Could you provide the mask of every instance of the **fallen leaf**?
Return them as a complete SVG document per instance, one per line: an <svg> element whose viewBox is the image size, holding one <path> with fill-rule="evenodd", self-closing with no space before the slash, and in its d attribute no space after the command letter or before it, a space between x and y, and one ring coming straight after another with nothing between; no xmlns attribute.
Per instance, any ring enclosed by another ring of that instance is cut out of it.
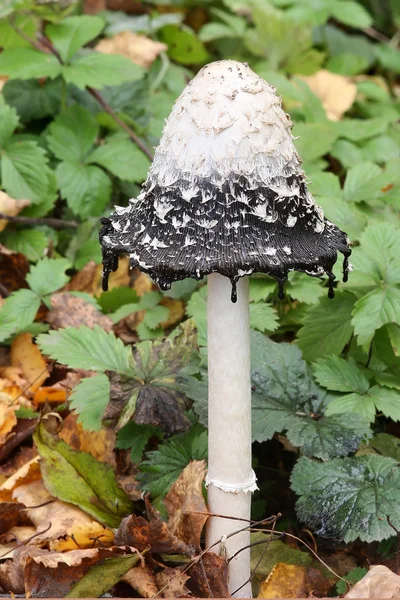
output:
<svg viewBox="0 0 400 600"><path fill-rule="evenodd" d="M165 296L159 304L168 308L169 312L167 320L161 323L160 326L165 329L173 326L181 322L184 316L185 312L182 300L173 299Z"/></svg>
<svg viewBox="0 0 400 600"><path fill-rule="evenodd" d="M15 502L2 502L0 505L0 534L7 532L11 528L18 525L21 525L21 510L26 507L21 503Z"/></svg>
<svg viewBox="0 0 400 600"><path fill-rule="evenodd" d="M21 443L32 435L36 427L39 418L34 419L18 419L17 423L4 443L0 447L0 463L10 455ZM15 462L15 467L11 472L7 472L9 477L21 466L36 455L36 451L34 451L26 460L19 463ZM25 451L34 450L26 446L22 447ZM1 467L5 467L4 463ZM5 473L6 469L2 472Z"/></svg>
<svg viewBox="0 0 400 600"><path fill-rule="evenodd" d="M7 447L11 440L8 440L4 446L0 450L0 478L4 476L4 480L0 482L0 486L26 464L38 455L34 446L26 446L24 445L18 448L6 462L3 461L14 448L13 446L10 450ZM14 431L13 439L19 435L18 430L20 426L23 431L20 441L34 432L29 430L25 431L25 428L28 422L36 427L36 420L32 419L20 419ZM19 447L19 441L17 445Z"/></svg>
<svg viewBox="0 0 400 600"><path fill-rule="evenodd" d="M134 279L133 286L137 293L139 297L143 296L147 293L153 290L157 289L157 288L148 275L135 269L134 268L133 274L134 272Z"/></svg>
<svg viewBox="0 0 400 600"><path fill-rule="evenodd" d="M211 552L206 552L203 556L192 565L188 571L190 578L187 583L187 586L195 597L200 598L230 598L231 596L228 587L228 562L223 558Z"/></svg>
<svg viewBox="0 0 400 600"><path fill-rule="evenodd" d="M167 524L161 518L160 514L150 503L147 496L145 500L148 517L148 521L144 518L133 514L123 519L115 535L115 543L118 545L126 545L136 547L140 552L150 548L150 553L181 554L193 556L193 550L175 536L169 529Z"/></svg>
<svg viewBox="0 0 400 600"><path fill-rule="evenodd" d="M17 200L12 198L2 191L0 191L0 212L8 216L15 216L31 203L29 200ZM0 219L0 232L6 228L8 221L4 219ZM0 89L1 90L2 85Z"/></svg>
<svg viewBox="0 0 400 600"><path fill-rule="evenodd" d="M111 547L114 543L114 536L112 531L99 523L93 521L89 523L78 523L75 525L68 529L68 534L60 539L50 541L50 550L58 552L63 552L71 550L99 547Z"/></svg>
<svg viewBox="0 0 400 600"><path fill-rule="evenodd" d="M113 430L104 428L99 431L93 431L84 429L78 419L76 413L71 412L64 420L58 436L71 447L75 450L91 454L98 461L107 463L114 467L116 464L114 452L116 434Z"/></svg>
<svg viewBox="0 0 400 600"><path fill-rule="evenodd" d="M332 73L326 70L321 70L310 76L301 76L300 78L307 83L313 93L320 99L329 119L336 121L340 120L344 114L353 104L357 95L357 88L350 78L342 75Z"/></svg>
<svg viewBox="0 0 400 600"><path fill-rule="evenodd" d="M137 591L140 597L151 598L158 594L158 589L156 579L153 570L149 566L145 565L146 566L140 566L134 567L127 572L122 579L123 581L127 583L136 591Z"/></svg>
<svg viewBox="0 0 400 600"><path fill-rule="evenodd" d="M27 382L23 377L23 374L21 369L17 367L8 366L0 367L0 377L7 379L10 382L18 386L22 389L26 386Z"/></svg>
<svg viewBox="0 0 400 600"><path fill-rule="evenodd" d="M202 531L207 518L207 507L203 495L203 482L206 470L205 461L192 461L187 465L171 488L163 501L167 509L169 517L168 526L171 532L184 542L195 551L201 551L200 541Z"/></svg>
<svg viewBox="0 0 400 600"><path fill-rule="evenodd" d="M307 598L312 592L312 595L324 596L332 586L331 581L327 580L318 570L309 566L307 567L282 563L278 563L265 581L261 583L260 591L258 595L259 598Z"/></svg>
<svg viewBox="0 0 400 600"><path fill-rule="evenodd" d="M382 565L372 566L367 574L358 582L354 586L346 595L345 598L369 598L400 598L400 576L396 574L386 567Z"/></svg>
<svg viewBox="0 0 400 600"><path fill-rule="evenodd" d="M37 456L25 464L4 483L0 487L0 501L3 502L13 500L13 492L19 487L26 484L40 480L41 476L39 464L39 457Z"/></svg>
<svg viewBox="0 0 400 600"><path fill-rule="evenodd" d="M19 368L30 386L27 392L33 393L42 386L45 380L49 377L50 373L47 369L47 364L40 352L39 348L33 343L31 334L27 333L20 333L13 341L11 347L11 366Z"/></svg>
<svg viewBox="0 0 400 600"><path fill-rule="evenodd" d="M67 400L68 396L67 390L59 388L53 387L42 387L36 391L33 398L34 406L39 406L47 403L50 404L56 404L63 403Z"/></svg>
<svg viewBox="0 0 400 600"><path fill-rule="evenodd" d="M17 423L17 418L15 414L15 407L7 405L4 401L4 403L0 404L0 446L4 444L9 434ZM2 392L0 392L0 403L2 400Z"/></svg>
<svg viewBox="0 0 400 600"><path fill-rule="evenodd" d="M32 526L14 526L16 527L11 527L5 535L1 536L0 543L0 557L10 559L13 557L15 549L19 546L24 542L26 542L36 534L36 528ZM1 580L0 585L1 587Z"/></svg>
<svg viewBox="0 0 400 600"><path fill-rule="evenodd" d="M133 62L143 67L149 67L161 52L168 50L168 46L160 42L151 39L143 35L139 35L129 31L123 31L110 38L101 40L94 48L99 52L110 54L119 54L128 58Z"/></svg>
<svg viewBox="0 0 400 600"><path fill-rule="evenodd" d="M0 91L1 91L8 79L8 77L6 76L0 76Z"/></svg>
<svg viewBox="0 0 400 600"><path fill-rule="evenodd" d="M93 261L89 261L82 270L73 276L63 289L63 291L80 291L89 293L95 296L99 296L102 292L102 265L98 265ZM119 259L117 271L111 273L109 279L109 290L117 287L130 285L130 260L127 256Z"/></svg>
<svg viewBox="0 0 400 600"><path fill-rule="evenodd" d="M188 597L189 591L185 584L189 580L190 576L182 572L181 567L167 567L156 574L156 579L162 598L173 598Z"/></svg>
<svg viewBox="0 0 400 600"><path fill-rule="evenodd" d="M30 269L30 265L27 259L23 254L11 251L0 244L0 280L2 284L6 289L10 293L21 288L27 288L26 276Z"/></svg>
<svg viewBox="0 0 400 600"><path fill-rule="evenodd" d="M110 318L103 314L92 304L86 300L66 292L53 294L51 298L51 309L47 314L45 320L55 329L70 327L78 327L85 325L92 329L97 324L109 333L112 329L113 323Z"/></svg>

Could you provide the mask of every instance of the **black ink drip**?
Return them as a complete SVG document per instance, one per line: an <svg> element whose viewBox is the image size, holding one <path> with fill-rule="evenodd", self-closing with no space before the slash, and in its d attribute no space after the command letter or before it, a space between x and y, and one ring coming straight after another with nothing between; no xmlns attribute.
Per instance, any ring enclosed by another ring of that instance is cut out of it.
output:
<svg viewBox="0 0 400 600"><path fill-rule="evenodd" d="M231 299L232 303L236 303L237 301L237 283L235 280L231 280L232 287L231 294Z"/></svg>

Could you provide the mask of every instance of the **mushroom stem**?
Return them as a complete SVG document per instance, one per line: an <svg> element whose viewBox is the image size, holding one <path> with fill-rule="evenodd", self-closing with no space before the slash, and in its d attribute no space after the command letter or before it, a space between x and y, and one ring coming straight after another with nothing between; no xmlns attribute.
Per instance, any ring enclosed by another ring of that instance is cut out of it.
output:
<svg viewBox="0 0 400 600"><path fill-rule="evenodd" d="M231 283L228 278L217 274L211 274L208 278L208 371L209 375L208 444L208 507L210 512L243 518L243 522L215 517L209 518L207 526L207 547L219 541L226 536L247 526L250 516L251 492L256 489L255 476L251 466L251 406L249 310L248 277L241 278L237 285L237 303L231 303ZM250 549L242 550L229 564L229 588L232 593L243 585L250 578ZM228 559L250 543L250 534L248 530L229 537L225 542L225 550L220 543L212 549L217 553L225 551ZM246 583L234 596L252 598L250 583Z"/></svg>

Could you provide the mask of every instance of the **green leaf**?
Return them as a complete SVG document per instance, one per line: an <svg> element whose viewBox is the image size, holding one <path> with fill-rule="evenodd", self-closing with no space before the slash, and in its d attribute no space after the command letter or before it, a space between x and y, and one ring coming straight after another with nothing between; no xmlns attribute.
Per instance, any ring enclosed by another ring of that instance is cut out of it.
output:
<svg viewBox="0 0 400 600"><path fill-rule="evenodd" d="M3 341L8 338L11 334L21 330L25 328L33 322L40 307L40 299L33 291L26 289L20 289L9 296L0 309L0 340Z"/></svg>
<svg viewBox="0 0 400 600"><path fill-rule="evenodd" d="M363 56L345 51L344 53L331 57L326 64L326 69L334 73L350 76L355 76L368 70L369 66L369 61Z"/></svg>
<svg viewBox="0 0 400 600"><path fill-rule="evenodd" d="M98 298L98 302L101 307L102 311L107 314L116 310L122 306L126 304L133 303L138 303L139 298L135 289L127 287L119 287L111 289L107 292L103 292Z"/></svg>
<svg viewBox="0 0 400 600"><path fill-rule="evenodd" d="M49 180L48 178L49 170L47 166L47 159L45 151L41 148L33 141L11 141L6 147L1 154L1 179L3 187L12 198L19 199L27 199L34 203L39 203L48 193Z"/></svg>
<svg viewBox="0 0 400 600"><path fill-rule="evenodd" d="M325 388L336 391L349 392L356 392L363 394L369 390L369 381L357 365L353 359L345 360L336 356L331 356L324 359L317 360L314 364L314 375L318 382Z"/></svg>
<svg viewBox="0 0 400 600"><path fill-rule="evenodd" d="M18 419L35 419L39 417L40 417L40 413L33 410L29 408L23 407L21 407L15 411L15 414Z"/></svg>
<svg viewBox="0 0 400 600"><path fill-rule="evenodd" d="M73 389L70 397L71 407L79 416L78 420L86 430L99 431L102 426L102 418L107 405L109 401L110 389L110 383L108 378L104 373L93 377L85 378Z"/></svg>
<svg viewBox="0 0 400 600"><path fill-rule="evenodd" d="M364 162L350 169L347 174L343 190L344 198L348 201L358 202L364 200L369 200L382 194L381 189L386 183L385 176L382 176L382 171L378 166L371 162Z"/></svg>
<svg viewBox="0 0 400 600"><path fill-rule="evenodd" d="M400 73L400 53L398 49L391 46L391 45L384 43L386 44L380 44L375 47L375 52L377 57L379 61L383 67L396 73Z"/></svg>
<svg viewBox="0 0 400 600"><path fill-rule="evenodd" d="M69 281L70 277L64 272L71 267L70 261L64 258L56 259L43 258L36 265L31 267L29 274L25 277L31 288L38 296L42 297L56 291L64 286Z"/></svg>
<svg viewBox="0 0 400 600"><path fill-rule="evenodd" d="M307 304L317 304L321 295L326 293L319 279L314 278L302 273L295 273L287 286L285 291L291 298Z"/></svg>
<svg viewBox="0 0 400 600"><path fill-rule="evenodd" d="M228 38L236 38L237 36L236 32L226 25L222 23L206 23L201 29L199 33L199 40L206 43L214 40Z"/></svg>
<svg viewBox="0 0 400 600"><path fill-rule="evenodd" d="M313 195L322 196L327 196L333 198L341 198L342 194L340 185L340 181L338 177L332 173L326 172L317 172L312 175L312 180L308 186L310 191Z"/></svg>
<svg viewBox="0 0 400 600"><path fill-rule="evenodd" d="M52 116L59 112L60 107L62 83L60 77L55 80L48 79L44 82L40 82L34 79L22 80L8 80L2 91L2 92L8 104L16 109L23 123L33 120Z"/></svg>
<svg viewBox="0 0 400 600"><path fill-rule="evenodd" d="M339 197L332 197L318 196L317 202L323 210L325 217L334 223L348 234L351 239L358 239L365 226L367 221L365 213L361 212L355 204L347 202Z"/></svg>
<svg viewBox="0 0 400 600"><path fill-rule="evenodd" d="M346 582L351 586L352 586L359 581L368 573L368 568L356 567L347 573L344 577L345 581L339 580L336 584L336 591L338 595L342 595L346 594L347 590Z"/></svg>
<svg viewBox="0 0 400 600"><path fill-rule="evenodd" d="M387 417L395 421L400 421L400 413L399 392L394 389L390 389L378 385L371 388L368 393L372 399L378 411L382 412Z"/></svg>
<svg viewBox="0 0 400 600"><path fill-rule="evenodd" d="M0 149L3 148L12 135L14 131L18 126L19 120L16 110L10 106L6 104L0 95Z"/></svg>
<svg viewBox="0 0 400 600"><path fill-rule="evenodd" d="M361 29L370 27L374 21L371 16L364 7L357 2L349 0L335 0L331 5L331 12L333 17L339 22L352 27Z"/></svg>
<svg viewBox="0 0 400 600"><path fill-rule="evenodd" d="M294 136L299 136L299 139L294 140L297 150L304 161L311 162L327 154L331 149L337 137L337 133L332 125L324 123L297 123L293 129Z"/></svg>
<svg viewBox="0 0 400 600"><path fill-rule="evenodd" d="M140 425L130 420L117 434L116 447L123 449L131 449L130 457L132 462L136 464L141 462L144 449L150 438L155 437L162 439L163 435L162 431L157 427L149 425Z"/></svg>
<svg viewBox="0 0 400 600"><path fill-rule="evenodd" d="M335 122L334 126L340 137L356 142L365 140L383 133L388 129L389 124L387 120L382 118L366 119L351 119L347 118L340 121ZM368 178L369 175L368 169L361 166L361 170L365 173ZM362 184L362 177L360 177L359 181L356 181L356 190L360 181ZM373 166L373 173L378 171Z"/></svg>
<svg viewBox="0 0 400 600"><path fill-rule="evenodd" d="M332 301L324 295L315 306L310 307L304 320L303 325L298 334L298 343L305 359L310 362L322 356L329 354L340 354L343 349L350 339L353 331L351 322L355 299L354 295L346 291L340 291L335 293L335 297Z"/></svg>
<svg viewBox="0 0 400 600"><path fill-rule="evenodd" d="M1 48L5 49L23 47L30 47L30 43L18 33L8 20L2 19L0 22L0 44ZM36 37L37 29L37 21L32 16L21 14L16 14L14 17L14 25L26 36L31 39Z"/></svg>
<svg viewBox="0 0 400 600"><path fill-rule="evenodd" d="M249 308L250 310L250 327L258 331L265 332L273 332L278 328L279 324L279 318L275 309L267 304L263 302L257 303L251 303Z"/></svg>
<svg viewBox="0 0 400 600"><path fill-rule="evenodd" d="M304 457L300 458L292 472L291 487L300 497L295 506L299 519L310 527L319 535L344 540L347 544L358 538L369 543L385 539L393 535L393 527L400 529L400 507L398 501L400 490L400 472L397 462L390 458L368 455L362 457L335 459L322 464Z"/></svg>
<svg viewBox="0 0 400 600"><path fill-rule="evenodd" d="M62 440L45 429L43 420L34 434L35 443L41 459L41 472L46 487L52 495L64 501L78 506L90 515L111 527L118 527L122 518L131 512L131 502L123 490L118 486L113 469L108 465L97 460L90 454L83 452L75 451Z"/></svg>
<svg viewBox="0 0 400 600"><path fill-rule="evenodd" d="M190 430L186 433L175 435L159 445L157 450L147 452L147 459L141 463L139 479L144 490L149 491L153 497L157 497L164 496L186 466L193 460L203 460L207 458L207 432L199 423L191 426Z"/></svg>
<svg viewBox="0 0 400 600"><path fill-rule="evenodd" d="M111 390L110 403L104 415L104 422L115 426L119 429L132 419L138 424L151 425L163 427L167 434L186 430L190 424L183 413L186 407L186 398L179 388L176 380L179 372L190 360L196 344L196 335L189 322L180 327L180 331L174 338L170 337L163 341L146 341L138 343L133 354L131 375L119 377L113 375L111 379Z"/></svg>
<svg viewBox="0 0 400 600"><path fill-rule="evenodd" d="M99 35L104 26L104 22L100 17L94 16L82 15L69 17L56 24L48 24L46 28L46 33L55 46L64 62L68 62L74 55L79 50L87 43Z"/></svg>
<svg viewBox="0 0 400 600"><path fill-rule="evenodd" d="M131 349L125 346L121 340L115 337L113 333L107 333L97 325L93 329L83 326L79 328L67 328L41 335L37 339L37 343L43 352L57 361L70 367L97 371L102 372L109 370L121 373L131 373L130 363Z"/></svg>
<svg viewBox="0 0 400 600"><path fill-rule="evenodd" d="M193 293L187 304L186 309L187 314L192 317L197 330L198 342L199 346L207 346L207 287L205 286Z"/></svg>
<svg viewBox="0 0 400 600"><path fill-rule="evenodd" d="M37 229L19 229L17 230L6 230L2 235L2 243L11 250L24 254L30 262L35 262L42 258L49 244L48 238L44 232Z"/></svg>
<svg viewBox="0 0 400 600"><path fill-rule="evenodd" d="M155 329L162 322L167 320L169 313L169 309L164 306L159 305L147 310L144 317L143 322L147 327L151 329Z"/></svg>
<svg viewBox="0 0 400 600"><path fill-rule="evenodd" d="M268 277L251 277L249 280L249 294L250 302L259 302L263 300L267 300L270 295L275 291L277 284L276 280Z"/></svg>
<svg viewBox="0 0 400 600"><path fill-rule="evenodd" d="M123 83L127 81L134 81L141 78L144 69L126 58L118 55L109 55L95 52L91 52L73 60L72 64L62 67L62 75L67 82L75 85L82 90L86 87L102 88L106 86L115 86Z"/></svg>
<svg viewBox="0 0 400 600"><path fill-rule="evenodd" d="M132 568L136 565L139 560L138 554L123 556L117 556L110 558L105 558L95 565L79 579L65 596L65 598L89 598L87 597L98 598L103 597L108 590L121 581L124 575Z"/></svg>
<svg viewBox="0 0 400 600"><path fill-rule="evenodd" d="M176 25L167 25L159 30L158 35L160 40L168 45L168 56L173 60L181 64L188 65L203 63L209 58L209 56L201 41L196 37L194 33L187 29L181 29Z"/></svg>
<svg viewBox="0 0 400 600"><path fill-rule="evenodd" d="M140 149L124 136L116 136L106 140L105 144L98 147L91 153L87 160L88 163L96 163L105 168L114 175L123 180L133 182L142 182L146 177L150 162Z"/></svg>
<svg viewBox="0 0 400 600"><path fill-rule="evenodd" d="M62 195L73 212L83 218L90 216L100 216L103 212L110 199L112 186L110 178L98 166L80 164L77 162L63 162L58 165L56 172L58 184Z"/></svg>
<svg viewBox="0 0 400 600"><path fill-rule="evenodd" d="M12 48L14 49L4 50L0 55L0 75L7 76L13 79L27 79L48 77L54 78L61 74L61 66L55 56L44 52L40 52L31 48Z"/></svg>
<svg viewBox="0 0 400 600"><path fill-rule="evenodd" d="M377 162L378 163L384 163L390 160L398 158L400 154L398 142L387 135L386 136L382 135L368 141L363 147L363 154L365 159ZM382 179L386 180L386 173L383 173ZM379 189L380 193L382 194L382 189ZM381 187L386 187L385 185Z"/></svg>
<svg viewBox="0 0 400 600"><path fill-rule="evenodd" d="M380 433L375 435L369 443L369 445L382 455L393 458L399 463L400 461L400 439L392 435L385 433Z"/></svg>
<svg viewBox="0 0 400 600"><path fill-rule="evenodd" d="M358 338L358 344L363 345L369 344L376 330L386 323L395 323L400 325L400 289L389 287L374 290L361 298L356 303L353 312L353 318L352 323L354 327L354 331Z"/></svg>
<svg viewBox="0 0 400 600"><path fill-rule="evenodd" d="M52 122L49 128L47 138L50 149L58 159L70 162L84 162L87 156L91 150L99 132L99 127L97 122L90 112L80 105L76 104L69 107Z"/></svg>

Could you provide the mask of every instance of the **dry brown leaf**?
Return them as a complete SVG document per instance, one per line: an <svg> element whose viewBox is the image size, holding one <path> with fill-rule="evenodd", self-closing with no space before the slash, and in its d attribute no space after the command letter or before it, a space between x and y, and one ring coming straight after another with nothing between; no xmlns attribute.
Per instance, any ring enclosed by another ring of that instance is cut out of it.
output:
<svg viewBox="0 0 400 600"><path fill-rule="evenodd" d="M261 583L258 598L307 598L310 594L324 596L331 587L333 583L328 580L316 569L312 567L306 567L281 563L277 563L265 581Z"/></svg>
<svg viewBox="0 0 400 600"><path fill-rule="evenodd" d="M110 318L103 314L94 306L86 300L65 292L63 293L53 294L51 298L51 309L47 314L45 320L55 329L70 327L79 327L84 325L92 329L96 324L108 332L112 331L113 323Z"/></svg>
<svg viewBox="0 0 400 600"><path fill-rule="evenodd" d="M326 70L321 70L310 76L301 76L301 79L306 82L315 95L320 99L329 119L336 121L340 120L346 111L350 109L356 99L357 93L357 88L350 78L342 75L332 73Z"/></svg>
<svg viewBox="0 0 400 600"><path fill-rule="evenodd" d="M95 47L97 51L108 54L119 54L129 59L133 62L143 67L150 67L159 54L167 50L168 46L160 42L151 39L143 35L139 35L129 31L123 31L110 38L101 40Z"/></svg>
<svg viewBox="0 0 400 600"><path fill-rule="evenodd" d="M137 293L139 297L141 297L150 291L157 289L157 288L148 275L139 271L136 268L134 271L135 276L133 286Z"/></svg>
<svg viewBox="0 0 400 600"><path fill-rule="evenodd" d="M121 580L127 583L143 598L152 598L158 594L158 589L156 579L154 573L151 568L145 565L145 566L132 567Z"/></svg>
<svg viewBox="0 0 400 600"><path fill-rule="evenodd" d="M114 543L114 536L112 531L101 524L93 521L92 523L81 524L79 523L71 527L68 534L62 538L50 542L50 550L58 552L62 552L79 549L102 547L111 547Z"/></svg>
<svg viewBox="0 0 400 600"><path fill-rule="evenodd" d="M197 561L192 565L188 571L190 578L186 584L195 597L200 598L230 598L231 596L228 587L228 562L223 558L211 552L207 552Z"/></svg>
<svg viewBox="0 0 400 600"><path fill-rule="evenodd" d="M169 529L167 523L161 520L160 513L152 507L147 497L145 499L147 512L149 521L140 516L131 515L123 519L115 535L115 542L118 546L125 545L136 547L140 552L150 547L150 553L183 554L190 556L194 554L193 549L175 536Z"/></svg>
<svg viewBox="0 0 400 600"><path fill-rule="evenodd" d="M20 368L24 376L30 386L28 391L32 393L39 389L50 374L47 368L47 364L40 352L39 348L33 343L31 334L27 333L21 333L13 340L11 347L11 366Z"/></svg>
<svg viewBox="0 0 400 600"><path fill-rule="evenodd" d="M25 525L27 526L17 526L10 528L6 535L1 536L0 543L0 557L3 557L9 559L13 557L15 548L22 543L27 541L35 535L36 531L36 527Z"/></svg>
<svg viewBox="0 0 400 600"><path fill-rule="evenodd" d="M25 464L2 484L0 487L0 500L1 502L13 500L13 493L18 487L41 479L41 474L39 464L39 457L37 456Z"/></svg>
<svg viewBox="0 0 400 600"><path fill-rule="evenodd" d="M183 571L178 567L173 568L167 567L156 574L156 579L158 587L163 598L174 598L187 597L190 592L189 591L185 584L191 576L181 572Z"/></svg>
<svg viewBox="0 0 400 600"><path fill-rule="evenodd" d="M0 405L0 447L4 444L8 436L13 429L17 423L17 418L15 414L15 407L8 405L4 401ZM2 398L3 394L0 391L0 402L2 402Z"/></svg>
<svg viewBox="0 0 400 600"><path fill-rule="evenodd" d="M345 598L371 599L372 598L400 598L400 576L395 574L393 571L382 565L372 566L367 574L358 582L354 586L346 595Z"/></svg>
<svg viewBox="0 0 400 600"><path fill-rule="evenodd" d="M25 508L23 504L16 502L2 502L0 505L0 534L6 533L11 528L18 525L22 525L21 514L21 510Z"/></svg>
<svg viewBox="0 0 400 600"><path fill-rule="evenodd" d="M78 421L78 416L74 413L70 413L64 420L59 435L69 446L75 450L82 451L90 454L99 461L115 466L115 462L114 450L116 437L116 433L111 429L102 429L99 431L93 431L85 430Z"/></svg>
<svg viewBox="0 0 400 600"><path fill-rule="evenodd" d="M2 284L10 293L19 289L27 287L26 276L29 271L30 267L28 260L23 254L14 252L9 250L0 244L0 280Z"/></svg>
<svg viewBox="0 0 400 600"><path fill-rule="evenodd" d="M94 261L90 261L82 270L73 276L63 289L64 292L71 291L80 291L89 293L95 296L102 294L102 265L97 265ZM119 259L117 271L110 273L109 282L109 288L110 290L116 287L125 286L129 285L130 281L130 260L127 256Z"/></svg>
<svg viewBox="0 0 400 600"><path fill-rule="evenodd" d="M171 532L195 551L201 550L200 542L201 534L205 523L207 519L207 514L198 514L201 513L207 513L207 508L202 491L203 482L206 470L205 461L191 461L185 468L171 488L164 499L164 503L167 509L169 517L168 526Z"/></svg>
<svg viewBox="0 0 400 600"><path fill-rule="evenodd" d="M12 198L2 191L0 191L0 212L8 216L15 216L31 203L29 200L17 200ZM4 219L0 219L0 232L6 228L8 221Z"/></svg>

